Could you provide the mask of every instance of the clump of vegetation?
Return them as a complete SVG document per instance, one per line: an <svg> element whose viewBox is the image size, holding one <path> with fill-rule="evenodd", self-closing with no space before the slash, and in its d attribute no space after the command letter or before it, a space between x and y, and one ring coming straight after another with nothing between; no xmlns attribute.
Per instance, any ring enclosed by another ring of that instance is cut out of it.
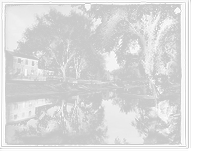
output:
<svg viewBox="0 0 200 160"><path fill-rule="evenodd" d="M165 135L166 135L169 140L170 143L175 144L173 143L180 144L180 140L181 122L180 124L181 120L180 114L179 114L181 109L181 105L174 103L170 104L169 100L165 100L158 103L158 115L162 120L165 123L158 124L156 129L161 133ZM177 116L172 116L176 114Z"/></svg>
<svg viewBox="0 0 200 160"><path fill-rule="evenodd" d="M38 136L39 133L38 132L36 129L30 126L31 127L25 128L24 127L22 131L16 131L16 134L21 137L34 136Z"/></svg>
<svg viewBox="0 0 200 160"><path fill-rule="evenodd" d="M49 116L45 116L42 120L41 118L39 125L38 123L38 127L41 131L43 133L51 131L54 129L58 126L58 122L56 118L50 118Z"/></svg>
<svg viewBox="0 0 200 160"><path fill-rule="evenodd" d="M149 107L151 108L146 109L145 116L146 114L149 118L149 120L144 121L145 127L148 128L149 132L147 133L149 134L145 140L149 143L148 141L154 139L154 142L157 144L164 144L162 143L171 144L180 144L181 142L181 128L180 105L175 103L170 103L170 101L168 100L163 100L165 101L160 101L158 104L158 108L154 107ZM158 134L160 137L159 139L157 136Z"/></svg>

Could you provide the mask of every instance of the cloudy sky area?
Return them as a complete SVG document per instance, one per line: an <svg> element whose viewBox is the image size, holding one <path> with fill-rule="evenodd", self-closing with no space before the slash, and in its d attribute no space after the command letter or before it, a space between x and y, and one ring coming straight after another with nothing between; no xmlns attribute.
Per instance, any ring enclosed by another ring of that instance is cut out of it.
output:
<svg viewBox="0 0 200 160"><path fill-rule="evenodd" d="M72 9L70 5L64 5L60 6L56 5L17 5L13 6L7 6L5 11L6 21L6 28L5 26L6 32L6 49L11 51L17 48L17 41L21 40L24 32L25 32L26 28L28 28L35 24L36 21L35 20L36 15L42 15L48 13L50 9L54 8L63 13L64 14L69 14L69 13L71 10Z"/></svg>
<svg viewBox="0 0 200 160"><path fill-rule="evenodd" d="M69 5L9 5L11 6L6 6L5 12L6 22L5 20L6 28L5 26L6 35L5 33L6 43L6 49L12 51L16 49L17 47L17 41L21 40L26 29L34 25L36 21L36 15L40 16L49 12L50 9L55 9L62 13L66 15L69 14L72 9L73 8ZM105 56L106 62L106 68L107 70L111 71L119 67L117 63L116 58L114 53L112 53ZM89 5L85 6L88 7L88 6Z"/></svg>
<svg viewBox="0 0 200 160"><path fill-rule="evenodd" d="M7 5L5 11L5 15L6 19L5 23L6 25L5 29L6 35L5 33L6 43L6 49L12 51L16 49L17 47L17 41L21 40L26 29L30 27L35 24L36 20L36 15L40 16L49 12L50 9L55 9L62 13L66 15L69 14L72 9L73 8L69 5L51 5L48 4L44 5ZM105 55L106 65L106 69L110 71L119 68L119 67L116 60L116 56L114 52L109 53L111 54L107 54ZM176 15L182 11L178 8L177 7L174 11ZM86 9L90 9L91 5L87 4L85 5Z"/></svg>

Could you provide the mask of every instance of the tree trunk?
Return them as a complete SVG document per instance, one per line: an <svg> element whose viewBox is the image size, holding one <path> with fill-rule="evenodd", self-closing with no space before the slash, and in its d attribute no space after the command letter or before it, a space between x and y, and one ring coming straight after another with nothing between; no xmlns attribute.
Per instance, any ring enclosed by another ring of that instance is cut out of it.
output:
<svg viewBox="0 0 200 160"><path fill-rule="evenodd" d="M62 104L59 111L56 113L55 117L57 120L58 121L61 113L63 112L63 109L65 102L66 101L62 100Z"/></svg>
<svg viewBox="0 0 200 160"><path fill-rule="evenodd" d="M75 73L75 78L78 79L78 72L76 68Z"/></svg>
<svg viewBox="0 0 200 160"><path fill-rule="evenodd" d="M76 73L76 79L78 79L78 77L79 73L77 71Z"/></svg>
<svg viewBox="0 0 200 160"><path fill-rule="evenodd" d="M63 78L63 82L66 82L66 68L62 66L60 69L61 69Z"/></svg>

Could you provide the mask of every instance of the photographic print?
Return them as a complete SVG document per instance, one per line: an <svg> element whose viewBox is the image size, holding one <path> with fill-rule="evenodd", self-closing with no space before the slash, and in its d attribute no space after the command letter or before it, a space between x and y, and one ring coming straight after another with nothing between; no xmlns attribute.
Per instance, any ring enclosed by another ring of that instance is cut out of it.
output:
<svg viewBox="0 0 200 160"><path fill-rule="evenodd" d="M188 142L189 88L189 32L189 1L152 2L145 3L137 2L118 3L97 3L93 2L71 3L53 3L3 3L3 34L2 75L3 83L1 113L2 120L1 148L33 148L37 147L46 148L50 147L61 148L150 148L156 147L161 148L173 147L181 148L188 148Z"/></svg>

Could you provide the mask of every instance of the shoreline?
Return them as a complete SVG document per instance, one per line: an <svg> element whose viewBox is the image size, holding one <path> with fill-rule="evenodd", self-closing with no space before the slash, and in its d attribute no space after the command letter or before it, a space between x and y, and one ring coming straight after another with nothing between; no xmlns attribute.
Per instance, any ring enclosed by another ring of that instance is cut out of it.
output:
<svg viewBox="0 0 200 160"><path fill-rule="evenodd" d="M65 83L45 82L41 82L29 81L31 82L23 81L25 82L21 81L19 83L13 82L6 82L5 95L5 103L15 102L20 101L24 101L30 99L38 98L43 97L54 95L67 94L71 95L75 94L79 92L88 92L101 90L114 89L118 89L123 87L113 86L109 86L93 85L89 84L85 85L79 84L75 86Z"/></svg>
<svg viewBox="0 0 200 160"><path fill-rule="evenodd" d="M125 91L135 89L139 87L145 87L145 85L127 86L122 87L116 86L94 86L96 87L81 86L77 87L79 86L74 87L70 86L63 87L62 84L48 83L6 83L5 88L6 86L5 93L5 99L11 101L17 99L27 99L37 97L35 98L42 97L53 96L60 95L60 96L64 95L68 95L80 93L101 91L112 90L118 90ZM177 88L177 86L175 86L171 88ZM127 93L130 94L137 94L135 93Z"/></svg>

